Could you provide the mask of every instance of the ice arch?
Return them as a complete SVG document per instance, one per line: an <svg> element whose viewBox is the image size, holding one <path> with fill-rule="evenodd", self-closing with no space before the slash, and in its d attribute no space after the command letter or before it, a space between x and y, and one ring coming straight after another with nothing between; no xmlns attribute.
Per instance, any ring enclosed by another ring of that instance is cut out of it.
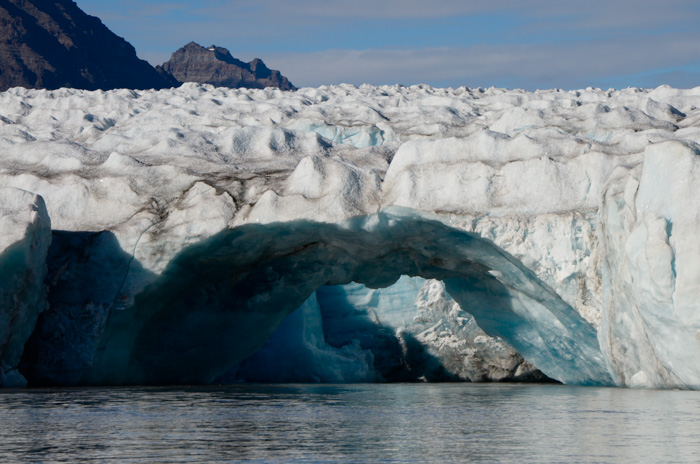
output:
<svg viewBox="0 0 700 464"><path fill-rule="evenodd" d="M208 383L259 349L285 317L301 305L315 290L324 285L357 282L375 288L391 286L402 274L443 280L451 296L473 315L486 333L503 338L546 375L569 384L607 384L612 383L604 365L595 330L564 301L518 261L491 242L410 210L392 209L373 215L353 218L338 224L298 221L263 225L251 224L223 232L180 253L161 275L136 296L133 308L112 312L90 371L83 378L82 383L139 384L168 383Z"/></svg>

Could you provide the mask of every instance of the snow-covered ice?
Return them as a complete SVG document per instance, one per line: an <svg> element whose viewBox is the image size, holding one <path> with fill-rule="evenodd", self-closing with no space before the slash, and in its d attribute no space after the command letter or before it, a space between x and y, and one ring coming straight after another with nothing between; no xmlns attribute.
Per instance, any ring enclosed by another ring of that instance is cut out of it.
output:
<svg viewBox="0 0 700 464"><path fill-rule="evenodd" d="M700 89L555 90L528 92L518 90L381 86L304 88L298 91L227 89L185 83L181 88L161 91L10 90L0 95L0 184L43 197L54 233L45 267L33 260L27 266L48 288L36 287L35 315L9 333L23 339L31 332L19 369L34 384L206 382L233 378L333 381L387 380L393 362L416 377L496 380L541 372L564 383L700 389L700 247L694 233L700 228ZM3 208L2 236L26 236L15 209ZM409 366L407 354L412 343L420 347L420 362ZM4 295L22 293L4 285L1 314L13 313ZM18 365L3 356L4 373ZM22 268L3 260L13 273Z"/></svg>

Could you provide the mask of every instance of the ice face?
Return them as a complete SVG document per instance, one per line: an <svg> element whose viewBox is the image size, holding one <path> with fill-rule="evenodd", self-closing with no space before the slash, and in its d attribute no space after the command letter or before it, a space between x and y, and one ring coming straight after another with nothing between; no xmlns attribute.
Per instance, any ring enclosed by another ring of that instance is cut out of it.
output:
<svg viewBox="0 0 700 464"><path fill-rule="evenodd" d="M479 366L494 379L503 358L490 344L463 370L454 358L465 359L459 346L478 337L454 325L461 310L490 336L499 337L534 367L563 382L687 388L700 388L700 369L697 365L698 246L693 234L698 228L698 144L700 140L700 89L521 91L461 88L340 86L285 92L274 90L221 89L187 83L180 88L157 92L120 90L108 92L11 90L0 95L0 187L15 187L43 196L54 230L55 247L48 255L48 311L43 313L25 351L20 368L36 383L208 382L227 374L261 347L287 315L302 307L290 333L300 335L294 346L318 350L317 364L327 368L333 358L348 380L384 375L379 353L361 332L329 331L338 315L327 302L354 301L347 324L383 307L381 323L367 330L390 333L396 343L416 338L425 353L453 375L478 378ZM403 275L428 279L436 296L431 312L420 306L421 296L396 279ZM367 295L381 288L406 307L394 313L390 305L364 306L352 295ZM351 285L351 281L369 288L349 287L332 299L328 285ZM307 378L333 379L331 372L310 367ZM435 324L425 328L408 317L416 312ZM245 249L224 242L240 236ZM317 334L319 313L324 340Z"/></svg>
<svg viewBox="0 0 700 464"><path fill-rule="evenodd" d="M698 169L700 151L696 145L676 142L666 142L650 146L645 151L644 165L623 186L615 185L606 192L605 222L607 226L603 238L607 258L604 263L604 324L600 333L612 368L626 385L687 388L700 386L700 379L695 360L700 353L700 323L697 310L700 281L700 246L694 235L697 230L700 214L697 208L689 207L686 199L700 192Z"/></svg>
<svg viewBox="0 0 700 464"><path fill-rule="evenodd" d="M374 359L371 351L363 349L357 342L352 341L341 346L332 346L327 343L324 331L321 309L314 292L302 305L287 317L263 347L252 356L220 377L217 382L235 382L239 381L258 382L287 382L306 383L331 382L338 383L375 382L379 380L374 365Z"/></svg>
<svg viewBox="0 0 700 464"><path fill-rule="evenodd" d="M43 283L46 272L46 255L51 240L50 221L42 198L32 193L16 189L0 189L0 259L0 386L14 387L26 384L24 377L18 372L18 367L25 343L34 330L38 316L47 306Z"/></svg>
<svg viewBox="0 0 700 464"><path fill-rule="evenodd" d="M96 355L104 343L113 315L134 305L133 295L154 278L151 272L145 271L133 257L121 249L115 236L110 232L80 232L54 231L51 235L51 243L44 266L46 275L45 284L48 290L48 309L43 313L25 346L20 369L33 384L47 386L80 384L86 371L90 370Z"/></svg>

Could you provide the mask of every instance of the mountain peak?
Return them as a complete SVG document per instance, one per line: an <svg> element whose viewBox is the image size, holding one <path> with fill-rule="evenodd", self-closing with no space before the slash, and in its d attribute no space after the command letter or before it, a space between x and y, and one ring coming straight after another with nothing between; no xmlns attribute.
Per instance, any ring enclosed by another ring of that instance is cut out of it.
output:
<svg viewBox="0 0 700 464"><path fill-rule="evenodd" d="M251 88L277 87L283 90L292 90L296 88L279 71L269 69L261 59L257 58L248 63L242 61L232 56L228 49L214 45L204 47L194 42L190 42L172 54L170 60L156 68L163 73L171 76L179 82L194 82L211 84L216 86L236 88L244 87Z"/></svg>

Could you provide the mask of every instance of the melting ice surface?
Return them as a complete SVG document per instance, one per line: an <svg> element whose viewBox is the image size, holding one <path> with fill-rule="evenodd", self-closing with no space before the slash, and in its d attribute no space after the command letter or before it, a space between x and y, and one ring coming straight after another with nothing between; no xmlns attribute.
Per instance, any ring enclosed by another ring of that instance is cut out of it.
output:
<svg viewBox="0 0 700 464"><path fill-rule="evenodd" d="M0 291L2 326L0 360L2 385L40 385L204 383L236 380L350 382L358 381L534 379L542 374L565 383L670 388L700 388L700 312L700 244L695 237L700 224L700 89L538 91L335 86L296 91L219 89L188 83L180 88L156 92L119 90L108 92L11 90L0 95L0 194L4 205L0 222L3 286Z"/></svg>

